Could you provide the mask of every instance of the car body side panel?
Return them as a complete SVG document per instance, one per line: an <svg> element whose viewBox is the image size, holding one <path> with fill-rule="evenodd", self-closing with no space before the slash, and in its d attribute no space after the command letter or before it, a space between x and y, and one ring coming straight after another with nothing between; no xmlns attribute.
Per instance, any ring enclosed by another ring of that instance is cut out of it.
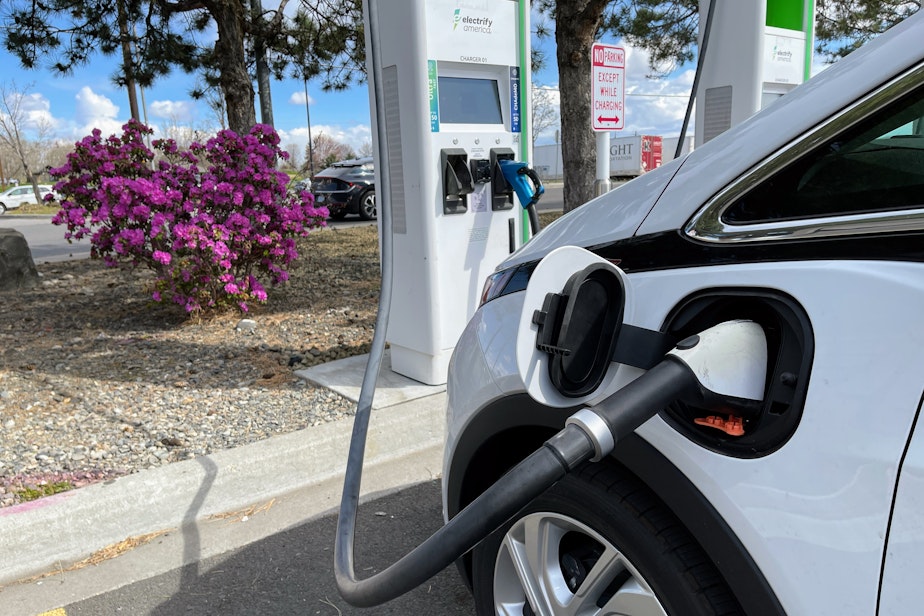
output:
<svg viewBox="0 0 924 616"><path fill-rule="evenodd" d="M924 302L924 266L918 264L842 262L772 263L632 273L634 311L638 325L659 329L672 308L689 295L705 289L739 287L778 289L800 302L812 319L816 350L803 418L793 437L779 450L763 458L744 460L720 455L694 445L658 417L645 424L638 433L682 471L723 517L761 569L789 614L874 614L885 537L899 461L921 394L919 366L924 364L924 331L919 326L919 308ZM458 370L450 376L448 461L477 409L501 397L521 393L511 375L516 373L515 361L497 350L496 346L513 345L512 334L501 333L486 341L464 334L457 348L485 344L494 348L489 380L483 372L476 379ZM506 332L514 329L490 324L517 310L522 292L486 304L476 316L481 329Z"/></svg>
<svg viewBox="0 0 924 616"><path fill-rule="evenodd" d="M686 473L717 508L761 566L789 614L874 614L884 539L899 460L920 396L919 366L924 362L924 331L917 327L919 302L924 301L924 267L917 264L833 262L716 267L703 270L653 272L633 277L637 314L650 314L650 326L658 326L672 302L702 287L739 285L778 288L802 304L811 319L815 337L815 356L802 421L790 441L772 455L752 460L733 460L687 444L658 420L648 423L639 433Z"/></svg>
<svg viewBox="0 0 924 616"><path fill-rule="evenodd" d="M924 426L918 421L903 460L888 538L881 590L879 616L900 616L919 612L924 601L924 586L921 582L921 574L924 569L924 552L921 548L924 543Z"/></svg>
<svg viewBox="0 0 924 616"><path fill-rule="evenodd" d="M447 390L449 408L466 408L470 401L470 392L477 391L478 400L486 404L516 390L521 384L516 367L514 354L515 347L510 341L509 332L514 331L519 320L519 302L512 296L497 301L490 311L479 310L468 323L451 357L449 371L461 380ZM447 442L457 442L462 424L447 422ZM495 381L498 377L506 387L502 390ZM513 304L513 309L505 311L503 305ZM489 330L488 323L498 326Z"/></svg>

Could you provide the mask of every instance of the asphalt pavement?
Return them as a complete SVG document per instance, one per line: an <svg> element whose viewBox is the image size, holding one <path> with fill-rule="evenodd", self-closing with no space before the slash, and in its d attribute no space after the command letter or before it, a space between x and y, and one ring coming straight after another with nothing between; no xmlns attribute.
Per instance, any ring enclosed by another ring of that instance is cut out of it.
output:
<svg viewBox="0 0 924 616"><path fill-rule="evenodd" d="M38 264L84 258L90 258L90 241L86 239L69 243L64 238L64 227L52 225L50 216L40 216L7 214L0 217L0 228L12 228L23 234L30 248L34 262Z"/></svg>
<svg viewBox="0 0 924 616"><path fill-rule="evenodd" d="M454 567L447 569L424 585L384 605L366 609L353 608L339 597L332 573L332 558L337 516L330 515L288 529L225 554L209 558L67 606L65 616L93 616L122 613L171 616L179 614L238 616L302 614L338 615L365 614L404 616L412 615L471 616L474 612L473 600ZM409 487L377 499L361 509L357 525L357 567L366 576L383 569L414 548L442 525L438 506L440 491L438 480Z"/></svg>

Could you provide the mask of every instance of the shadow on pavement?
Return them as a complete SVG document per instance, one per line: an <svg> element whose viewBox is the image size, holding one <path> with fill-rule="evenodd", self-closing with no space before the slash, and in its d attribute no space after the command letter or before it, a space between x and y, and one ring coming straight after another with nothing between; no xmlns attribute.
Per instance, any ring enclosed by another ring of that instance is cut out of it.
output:
<svg viewBox="0 0 924 616"><path fill-rule="evenodd" d="M200 510L214 482L218 472L218 468L214 461L208 457L196 458L196 462L202 466L205 472L205 477L186 513L181 530L184 546L184 562L189 563L181 568L181 588L195 585L200 573L201 539L196 521Z"/></svg>
<svg viewBox="0 0 924 616"><path fill-rule="evenodd" d="M187 567L66 608L68 615L122 613L174 616L181 614L234 616L317 615L425 615L458 616L475 614L473 602L455 567L451 567L414 591L385 605L363 610L348 605L339 597L333 577L333 547L337 516L331 515L290 529L241 549L199 563L197 568ZM416 485L361 506L357 527L357 550L355 560L358 573L364 578L387 567L425 539L441 526L439 481Z"/></svg>

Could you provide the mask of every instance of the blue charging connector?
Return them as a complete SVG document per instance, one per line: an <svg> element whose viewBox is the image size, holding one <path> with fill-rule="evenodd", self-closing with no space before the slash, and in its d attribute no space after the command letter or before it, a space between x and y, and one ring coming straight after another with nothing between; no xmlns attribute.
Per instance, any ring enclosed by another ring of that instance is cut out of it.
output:
<svg viewBox="0 0 924 616"><path fill-rule="evenodd" d="M524 209L537 203L545 191L538 174L524 162L509 160L497 160L505 179L515 191Z"/></svg>
<svg viewBox="0 0 924 616"><path fill-rule="evenodd" d="M504 178L516 193L523 208L527 210L533 235L539 232L540 228L537 212L535 206L545 191L540 178L534 169L530 168L526 162L501 159L497 161Z"/></svg>

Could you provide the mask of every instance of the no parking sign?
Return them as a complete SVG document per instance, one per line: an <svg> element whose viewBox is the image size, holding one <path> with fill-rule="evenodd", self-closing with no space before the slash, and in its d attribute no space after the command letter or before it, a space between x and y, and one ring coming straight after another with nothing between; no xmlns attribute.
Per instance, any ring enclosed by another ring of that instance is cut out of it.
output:
<svg viewBox="0 0 924 616"><path fill-rule="evenodd" d="M625 52L623 48L616 46L594 43L592 47L592 126L595 131L602 131L621 130L624 126Z"/></svg>

